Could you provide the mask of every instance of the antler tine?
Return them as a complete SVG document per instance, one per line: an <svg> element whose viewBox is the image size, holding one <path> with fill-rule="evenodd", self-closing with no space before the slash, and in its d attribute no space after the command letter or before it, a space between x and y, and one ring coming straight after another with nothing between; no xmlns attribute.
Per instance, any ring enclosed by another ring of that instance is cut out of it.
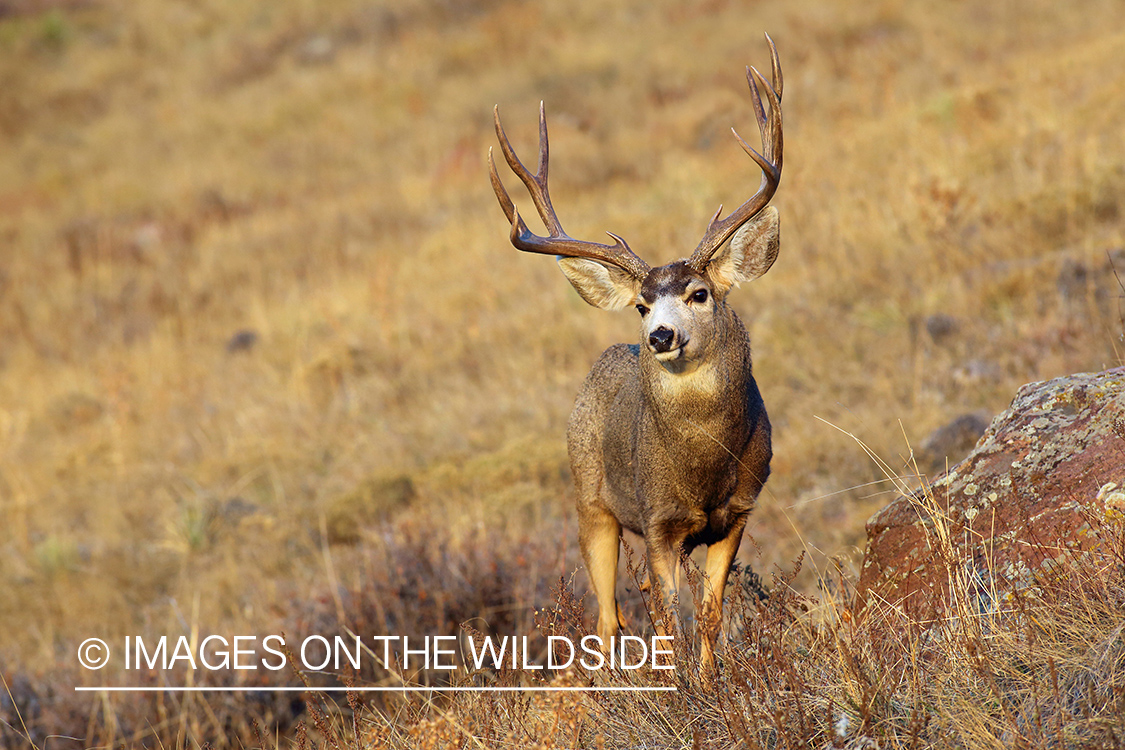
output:
<svg viewBox="0 0 1125 750"><path fill-rule="evenodd" d="M765 155L760 154L746 143L732 127L732 132L742 148L764 170L763 179L770 178L775 182L780 179L782 160L781 144L782 138L780 119L771 117L768 121L762 106L758 85L762 86L766 89L771 108L771 116L774 111L780 112L780 99L755 68L747 66L747 78L752 94Z"/></svg>
<svg viewBox="0 0 1125 750"><path fill-rule="evenodd" d="M500 120L498 106L494 107L494 120L497 136L507 163L528 189L538 213L552 234L564 233L552 206L547 183L548 143L544 109L542 101L540 105L539 157L536 175L532 173L517 156L507 137Z"/></svg>
<svg viewBox="0 0 1125 750"><path fill-rule="evenodd" d="M783 77L778 54L774 42L768 33L764 33L771 51L771 62L773 78L773 89L778 99L781 99L783 92Z"/></svg>
<svg viewBox="0 0 1125 750"><path fill-rule="evenodd" d="M508 165L526 187L538 212L548 231L545 237L532 233L520 215L499 177L491 149L489 153L490 177L494 190L507 218L512 224L510 239L515 248L525 251L567 257L588 258L605 262L623 269L638 279L643 279L649 271L649 265L633 253L622 239L609 232L614 241L612 245L576 240L566 235L551 203L547 181L549 157L549 149L544 106L540 103L538 171L534 174L520 161L503 130L497 106L494 110L494 122L499 143Z"/></svg>
<svg viewBox="0 0 1125 750"><path fill-rule="evenodd" d="M539 150L537 170L538 176L542 181L544 188L546 192L549 155L549 142L545 114L545 105L543 100L541 100L539 110Z"/></svg>
<svg viewBox="0 0 1125 750"><path fill-rule="evenodd" d="M492 149L490 146L488 156L490 171L490 178L494 191L509 222L515 221L516 209L499 176L495 163L493 155Z"/></svg>
<svg viewBox="0 0 1125 750"><path fill-rule="evenodd" d="M761 184L755 195L724 219L720 220L721 206L709 223L707 231L688 261L688 265L701 274L715 253L739 228L766 207L776 190L781 176L783 148L781 101L783 80L779 58L773 41L767 33L766 37L771 53L772 85L753 67L747 67L747 78L763 148L764 155L752 148L732 129L739 144L762 170ZM767 118L761 98L761 89L764 89L770 110Z"/></svg>

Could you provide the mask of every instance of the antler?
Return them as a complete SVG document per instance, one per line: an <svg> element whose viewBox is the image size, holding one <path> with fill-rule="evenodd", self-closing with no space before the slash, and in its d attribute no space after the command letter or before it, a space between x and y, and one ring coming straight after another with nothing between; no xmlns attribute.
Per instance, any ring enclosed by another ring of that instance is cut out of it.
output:
<svg viewBox="0 0 1125 750"><path fill-rule="evenodd" d="M739 144L762 170L762 178L759 189L754 196L723 220L718 220L723 209L721 205L710 221L707 231L687 263L695 272L702 273L717 250L744 224L766 207L776 190L781 176L783 150L781 102L783 86L782 74L776 47L767 33L766 39L770 47L773 85L769 84L756 69L747 66L747 76L765 155L760 154L751 147L731 128ZM764 111L758 85L764 87L770 106L768 120Z"/></svg>
<svg viewBox="0 0 1125 750"><path fill-rule="evenodd" d="M512 244L519 250L565 257L587 258L611 264L626 271L642 281L648 273L650 266L631 251L623 239L611 233L606 233L616 241L613 245L575 240L565 233L551 203L547 184L548 162L548 140L544 108L541 102L539 126L539 160L536 174L532 174L519 159L507 138L502 127L497 106L494 111L496 133L507 163L528 189L535 206L548 231L548 237L540 236L531 232L517 210L501 181L490 148L489 159L492 184L500 204L512 226L510 236Z"/></svg>

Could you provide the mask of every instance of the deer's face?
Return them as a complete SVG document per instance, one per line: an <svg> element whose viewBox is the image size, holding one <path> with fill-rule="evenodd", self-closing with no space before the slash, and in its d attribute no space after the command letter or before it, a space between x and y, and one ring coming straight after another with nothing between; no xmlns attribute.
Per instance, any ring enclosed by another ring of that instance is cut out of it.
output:
<svg viewBox="0 0 1125 750"><path fill-rule="evenodd" d="M733 286L749 281L765 273L777 257L780 236L777 210L767 207L738 230L700 271L688 260L681 260L641 273L635 273L603 260L580 257L559 257L559 266L577 291L589 303L605 310L620 310L634 305L641 315L641 343L670 374L690 373L723 345L715 343L721 338L727 319L726 296Z"/></svg>
<svg viewBox="0 0 1125 750"><path fill-rule="evenodd" d="M717 306L722 304L709 280L691 270L684 261L678 261L652 270L645 279L637 296L636 307L641 317L640 345L647 348L660 364L671 372L681 373L693 370L705 356L709 344L714 338Z"/></svg>

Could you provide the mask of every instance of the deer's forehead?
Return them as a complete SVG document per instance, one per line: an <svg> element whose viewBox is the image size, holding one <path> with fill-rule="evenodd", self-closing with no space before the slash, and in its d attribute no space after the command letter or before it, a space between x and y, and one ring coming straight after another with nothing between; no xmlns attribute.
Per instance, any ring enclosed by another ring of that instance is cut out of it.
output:
<svg viewBox="0 0 1125 750"><path fill-rule="evenodd" d="M659 298L669 296L680 297L684 296L690 286L697 282L702 283L703 279L688 267L685 261L677 261L667 265L652 269L643 282L640 293L643 299L650 304Z"/></svg>

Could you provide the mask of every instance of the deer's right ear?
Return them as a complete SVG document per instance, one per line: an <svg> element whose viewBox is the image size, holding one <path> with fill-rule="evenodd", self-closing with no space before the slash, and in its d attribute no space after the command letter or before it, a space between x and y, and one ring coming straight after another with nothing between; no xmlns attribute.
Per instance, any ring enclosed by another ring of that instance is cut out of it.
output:
<svg viewBox="0 0 1125 750"><path fill-rule="evenodd" d="M587 303L604 310L614 311L623 309L635 303L642 282L632 274L616 266L585 258L559 256L557 261L561 269L577 292Z"/></svg>

